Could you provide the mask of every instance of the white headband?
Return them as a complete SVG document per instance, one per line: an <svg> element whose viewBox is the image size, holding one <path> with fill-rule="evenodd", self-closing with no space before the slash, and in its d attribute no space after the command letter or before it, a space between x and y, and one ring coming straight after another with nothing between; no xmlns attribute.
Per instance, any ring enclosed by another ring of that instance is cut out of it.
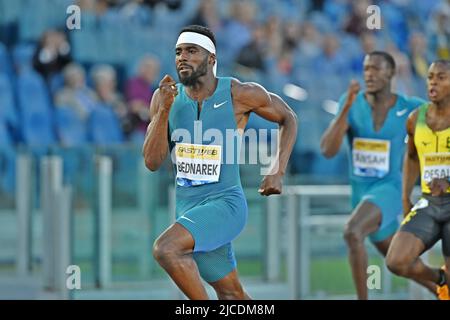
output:
<svg viewBox="0 0 450 320"><path fill-rule="evenodd" d="M182 32L179 36L176 45L189 43L194 44L200 46L205 49L211 53L216 54L216 49L214 44L210 38L204 35L194 32ZM217 58L213 67L213 71L214 75L216 75L217 67Z"/></svg>

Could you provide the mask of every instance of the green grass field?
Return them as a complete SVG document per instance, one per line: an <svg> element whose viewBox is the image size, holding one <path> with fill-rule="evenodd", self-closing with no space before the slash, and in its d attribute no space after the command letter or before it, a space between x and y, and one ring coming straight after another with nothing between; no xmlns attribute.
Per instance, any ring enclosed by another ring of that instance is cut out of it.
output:
<svg viewBox="0 0 450 320"><path fill-rule="evenodd" d="M338 256L340 257L325 257L315 258L311 261L310 272L310 288L312 296L343 295L354 294L354 288L349 264L347 258ZM153 271L149 275L144 277L139 275L139 269L137 264L130 261L115 261L113 264L113 282L119 282L123 281L132 282L146 281L154 279L166 279L167 275L154 261L152 267ZM264 265L260 259L248 258L243 257L238 260L238 270L241 277L260 281L264 281ZM83 283L94 285L93 263L79 263L83 274ZM405 292L408 288L408 280L392 275L392 292ZM429 255L431 265L438 266L442 264L442 259L436 251ZM385 272L383 268L384 261L379 257L371 257L368 264L380 266L381 272ZM286 264L282 260L281 267L281 281L286 281ZM383 289L377 291L381 293Z"/></svg>

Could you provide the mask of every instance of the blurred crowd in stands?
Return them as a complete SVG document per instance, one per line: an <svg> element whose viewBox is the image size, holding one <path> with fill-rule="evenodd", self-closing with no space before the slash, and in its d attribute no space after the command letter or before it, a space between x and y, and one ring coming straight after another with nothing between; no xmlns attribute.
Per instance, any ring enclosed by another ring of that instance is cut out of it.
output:
<svg viewBox="0 0 450 320"><path fill-rule="evenodd" d="M76 146L88 144L107 145L121 143L141 144L149 121L148 108L152 95L161 77L167 72L176 78L174 63L174 45L180 29L187 24L201 24L213 29L217 40L218 75L237 77L243 81L256 81L283 97L300 116L299 134L291 162L291 172L306 174L342 174L347 166L345 149L336 159L326 162L319 153L318 142L322 133L334 115L328 106L345 91L350 79L355 78L362 84L362 65L364 54L374 50L385 50L394 55L398 68L394 82L395 90L404 94L426 98L425 79L429 63L436 58L450 58L450 0L387 0L383 1L349 0L83 0L76 1L61 0L0 0L0 152L13 154L19 145L46 151L51 145ZM368 16L367 7L372 4L379 5L381 14L381 30L368 30L366 23ZM67 6L77 4L81 10L81 29L67 30ZM274 128L264 120L251 116L249 128ZM285 89L292 84L304 94Z"/></svg>

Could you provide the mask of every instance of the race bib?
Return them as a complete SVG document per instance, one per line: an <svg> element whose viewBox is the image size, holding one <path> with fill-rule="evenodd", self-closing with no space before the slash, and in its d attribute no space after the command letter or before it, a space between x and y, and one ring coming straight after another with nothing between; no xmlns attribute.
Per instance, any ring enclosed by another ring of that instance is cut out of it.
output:
<svg viewBox="0 0 450 320"><path fill-rule="evenodd" d="M222 151L222 146L218 145L203 145L197 144L177 143L175 148L177 175L177 184L181 186L194 186L211 183L218 182L220 174Z"/></svg>
<svg viewBox="0 0 450 320"><path fill-rule="evenodd" d="M450 153L427 153L429 154L424 154L423 165L422 180L428 183L435 179L447 178L450 177Z"/></svg>
<svg viewBox="0 0 450 320"><path fill-rule="evenodd" d="M352 153L353 163L353 171L355 175L365 177L376 177L381 178L389 173L390 153L390 141L384 140L373 139L353 138L353 145Z"/></svg>

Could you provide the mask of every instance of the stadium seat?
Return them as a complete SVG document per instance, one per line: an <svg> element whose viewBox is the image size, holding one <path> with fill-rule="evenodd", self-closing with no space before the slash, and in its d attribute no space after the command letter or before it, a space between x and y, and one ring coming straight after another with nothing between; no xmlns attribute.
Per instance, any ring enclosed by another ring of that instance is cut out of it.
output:
<svg viewBox="0 0 450 320"><path fill-rule="evenodd" d="M60 106L55 108L55 119L56 131L59 143L63 146L67 147L80 146L84 145L87 141L87 134L85 124L79 117L76 113L71 107Z"/></svg>
<svg viewBox="0 0 450 320"><path fill-rule="evenodd" d="M10 80L6 74L0 74L0 121L4 121L6 124L12 128L18 128L18 118L14 100L13 91Z"/></svg>
<svg viewBox="0 0 450 320"><path fill-rule="evenodd" d="M15 182L15 150L13 146L12 138L9 132L7 127L4 122L0 121L0 180L0 189L5 192L10 194L14 194Z"/></svg>
<svg viewBox="0 0 450 320"><path fill-rule="evenodd" d="M8 51L6 47L3 43L0 42L0 75L2 74L6 74L7 76L11 78L13 74L13 69L11 59Z"/></svg>
<svg viewBox="0 0 450 320"><path fill-rule="evenodd" d="M18 108L21 121L21 133L25 144L31 147L38 153L45 152L46 148L56 141L54 132L52 106L48 91L43 79L39 74L31 70L18 75L17 84Z"/></svg>
<svg viewBox="0 0 450 320"><path fill-rule="evenodd" d="M22 7L21 13L18 17L19 29L19 37L21 41L37 41L42 33L47 29L51 27L50 17L52 10L47 9L52 5L51 0L45 0L43 1L26 1Z"/></svg>
<svg viewBox="0 0 450 320"><path fill-rule="evenodd" d="M51 114L50 112L46 113L40 112L30 112L22 115L22 127L24 140L26 144L33 148L37 148L39 149L48 147L56 142L53 126Z"/></svg>
<svg viewBox="0 0 450 320"><path fill-rule="evenodd" d="M5 122L0 119L0 143L1 147L0 150L9 149L13 147L13 141L11 137L10 133L7 126Z"/></svg>
<svg viewBox="0 0 450 320"><path fill-rule="evenodd" d="M88 123L88 135L91 142L96 144L103 145L108 145L120 143L124 141L124 138L117 115L116 115L111 107L105 104L99 104L91 113Z"/></svg>
<svg viewBox="0 0 450 320"><path fill-rule="evenodd" d="M36 72L32 70L28 70L18 76L17 81L17 85L18 107L21 113L26 113L34 111L39 112L48 112L51 108L51 102L48 90L46 85L42 77Z"/></svg>
<svg viewBox="0 0 450 320"><path fill-rule="evenodd" d="M24 42L25 43L20 43L15 46L12 52L12 58L15 69L19 72L25 71L31 69L32 69L32 60L36 45L32 43L28 43Z"/></svg>

